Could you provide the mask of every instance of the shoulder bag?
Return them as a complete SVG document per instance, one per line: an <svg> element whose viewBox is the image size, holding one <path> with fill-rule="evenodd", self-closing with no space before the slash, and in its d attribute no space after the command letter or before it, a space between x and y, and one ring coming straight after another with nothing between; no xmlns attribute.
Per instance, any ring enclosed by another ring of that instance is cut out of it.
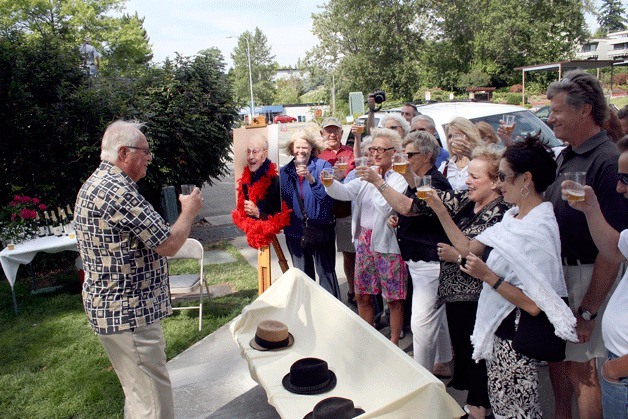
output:
<svg viewBox="0 0 628 419"><path fill-rule="evenodd" d="M555 329L543 311L536 316L533 316L525 311L518 308L519 313L518 318L519 318L512 344L513 349L518 352L531 358L543 361L555 362L565 360L566 341L555 335ZM562 298L566 303L568 298Z"/></svg>
<svg viewBox="0 0 628 419"><path fill-rule="evenodd" d="M335 217L331 223L323 224L318 224L312 223L306 213L304 203L296 184L293 178L298 202L301 208L302 216L303 235L300 242L301 248L309 252L314 252L330 245L335 240Z"/></svg>

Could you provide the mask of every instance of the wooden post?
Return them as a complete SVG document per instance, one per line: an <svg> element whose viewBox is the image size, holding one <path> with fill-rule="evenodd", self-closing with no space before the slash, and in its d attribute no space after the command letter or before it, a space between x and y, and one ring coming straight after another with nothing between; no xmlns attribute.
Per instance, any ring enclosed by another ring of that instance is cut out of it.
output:
<svg viewBox="0 0 628 419"><path fill-rule="evenodd" d="M271 269L270 250L269 246L265 246L258 250L258 295L261 295L264 291L270 287L271 283Z"/></svg>

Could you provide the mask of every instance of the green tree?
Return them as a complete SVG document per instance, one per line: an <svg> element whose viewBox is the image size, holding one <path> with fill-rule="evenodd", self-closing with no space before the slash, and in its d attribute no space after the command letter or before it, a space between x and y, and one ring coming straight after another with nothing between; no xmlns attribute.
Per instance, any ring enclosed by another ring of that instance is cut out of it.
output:
<svg viewBox="0 0 628 419"><path fill-rule="evenodd" d="M95 85L88 85L78 66L80 58L76 49L59 39L41 38L28 39L20 32L0 38L0 133L0 205L17 191L42 197L46 203L54 205L73 202L79 187L99 163L101 135L108 124L115 119L137 119L147 123L146 134L155 156L146 179L139 186L156 208L160 208L159 195L162 186L188 183L203 184L225 173L233 124L237 116L235 103L224 71L225 63L217 48L203 51L193 58L179 57L160 66L153 66L135 77L102 78Z"/></svg>
<svg viewBox="0 0 628 419"><path fill-rule="evenodd" d="M102 69L117 74L145 67L152 57L151 49L143 25L143 20L136 15L113 16L121 12L126 0L0 0L0 34L9 34L16 31L23 33L26 39L54 39L78 49L86 36L90 36L95 47L103 54Z"/></svg>
<svg viewBox="0 0 628 419"><path fill-rule="evenodd" d="M303 93L303 82L301 78L293 75L288 78L276 80L276 94L274 103L281 104L296 104L301 103L300 97Z"/></svg>
<svg viewBox="0 0 628 419"><path fill-rule="evenodd" d="M599 30L601 31L604 36L610 32L622 31L626 29L626 24L627 20L625 14L626 12L623 4L621 0L602 0L602 5L598 16L597 21L600 26Z"/></svg>
<svg viewBox="0 0 628 419"><path fill-rule="evenodd" d="M278 66L275 60L275 56L271 54L271 48L266 37L260 29L256 27L253 33L246 31L238 37L238 42L231 55L234 64L233 68L230 72L230 78L234 86L236 99L241 104L248 104L250 100L249 65L247 46L247 38L250 49L250 61L252 73L253 88L254 100L256 105L271 105L275 96L275 88L273 80L276 70Z"/></svg>
<svg viewBox="0 0 628 419"><path fill-rule="evenodd" d="M350 91L373 91L382 87L391 97L410 98L420 83L419 54L424 42L424 34L422 22L426 1L422 0L389 0L382 2L367 2L356 0L331 0L325 4L322 11L313 15L313 33L319 38L319 44L308 53L308 66L322 68L326 71L327 77L325 83L327 89L331 90L331 74L335 75L337 90L337 97L347 98Z"/></svg>

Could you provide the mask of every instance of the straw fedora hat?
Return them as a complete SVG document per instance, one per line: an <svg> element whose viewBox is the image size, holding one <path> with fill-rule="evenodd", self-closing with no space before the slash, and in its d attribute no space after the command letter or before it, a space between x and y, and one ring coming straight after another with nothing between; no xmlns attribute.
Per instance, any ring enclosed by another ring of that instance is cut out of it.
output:
<svg viewBox="0 0 628 419"><path fill-rule="evenodd" d="M316 404L312 412L308 413L303 419L351 419L366 412L360 408L355 408L354 404L352 400L340 397L329 397Z"/></svg>
<svg viewBox="0 0 628 419"><path fill-rule="evenodd" d="M288 374L283 378L282 383L285 389L293 393L302 394L319 394L327 392L333 389L336 385L337 381L335 373L328 369L328 365L326 361L316 358L303 358L293 363Z"/></svg>
<svg viewBox="0 0 628 419"><path fill-rule="evenodd" d="M273 320L263 320L258 324L254 338L250 342L250 346L254 349L260 351L275 351L287 348L293 345L294 341L293 334L289 333L287 325L279 321Z"/></svg>

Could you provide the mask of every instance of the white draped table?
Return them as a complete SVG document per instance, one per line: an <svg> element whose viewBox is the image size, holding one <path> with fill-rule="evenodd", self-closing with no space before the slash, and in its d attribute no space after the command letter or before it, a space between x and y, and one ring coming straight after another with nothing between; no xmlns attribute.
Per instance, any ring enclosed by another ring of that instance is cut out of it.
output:
<svg viewBox="0 0 628 419"><path fill-rule="evenodd" d="M447 394L444 384L376 330L298 269L292 268L272 284L270 288L243 310L242 314L231 323L230 330L249 366L251 377L263 387L270 403L283 418L303 418L322 399L333 396L348 398L365 411L361 418L385 417L390 418L457 418L465 414L452 397ZM337 386L327 393L316 395L301 395L290 393L282 387L282 379L296 360L306 357L313 357L325 360L337 377ZM248 343L254 336L258 322L268 319L279 320L287 325L295 340L293 346L284 350L273 352L260 352L251 348Z"/></svg>
<svg viewBox="0 0 628 419"><path fill-rule="evenodd" d="M51 253L55 253L67 250L78 251L77 244L77 239L64 236L60 237L52 236L46 236L16 244L13 250L9 250L8 247L3 249L0 253L0 262L10 285L12 294L15 314L17 315L18 311L14 288L16 278L19 265L30 263L38 252L42 252Z"/></svg>

